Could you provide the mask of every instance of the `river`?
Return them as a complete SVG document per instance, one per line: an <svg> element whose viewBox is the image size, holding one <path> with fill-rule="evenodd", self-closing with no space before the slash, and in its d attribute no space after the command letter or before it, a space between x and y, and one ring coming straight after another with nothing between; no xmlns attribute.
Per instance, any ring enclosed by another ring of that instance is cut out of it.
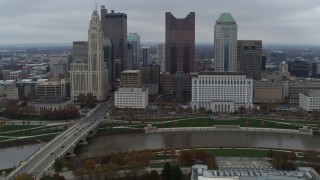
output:
<svg viewBox="0 0 320 180"><path fill-rule="evenodd" d="M33 145L28 145L20 146L5 148L0 148L0 169L4 169L11 168L20 164L20 162L26 159L36 151L39 150L37 149L43 145L41 144L31 144Z"/></svg>
<svg viewBox="0 0 320 180"><path fill-rule="evenodd" d="M93 139L89 139L87 145L78 147L75 152L78 155L82 157L87 156L95 156L104 155L108 153L122 151L141 150L146 148L151 149L158 149L167 147L176 148L210 147L241 147L264 148L294 149L297 150L311 150L320 151L320 136L314 136L294 134L259 132L214 132L173 132L153 134L144 134L140 133L132 134L108 135L94 137Z"/></svg>
<svg viewBox="0 0 320 180"><path fill-rule="evenodd" d="M146 148L151 149L159 149L167 147L178 148L209 147L242 147L265 148L293 149L300 150L311 150L320 151L320 136L315 136L292 134L269 133L265 132L223 132L219 131L215 132L212 131L208 132L173 132L153 134L145 134L141 133L125 134L110 135L96 136L93 138L88 139L88 144L77 147L75 151L76 154L81 157L89 156L102 156L108 153L122 151L122 152L136 150L141 150ZM37 150L43 144L32 144L34 145L29 145L6 148L0 148L0 169L10 168L19 164L19 163L27 158Z"/></svg>

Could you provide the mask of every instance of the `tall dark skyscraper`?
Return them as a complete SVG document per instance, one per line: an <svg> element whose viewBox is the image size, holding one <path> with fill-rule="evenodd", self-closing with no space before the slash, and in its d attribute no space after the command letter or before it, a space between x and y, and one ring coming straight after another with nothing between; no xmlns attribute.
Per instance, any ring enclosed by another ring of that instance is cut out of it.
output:
<svg viewBox="0 0 320 180"><path fill-rule="evenodd" d="M177 71L182 73L189 74L190 72L194 72L194 64L195 42L195 12L190 12L185 19L178 19L173 16L170 12L166 12L166 23L165 28L166 26L165 34L166 40L165 45L166 43L166 71L174 75Z"/></svg>
<svg viewBox="0 0 320 180"><path fill-rule="evenodd" d="M111 41L113 45L114 53L114 58L120 60L121 64L121 71L128 69L127 64L128 66L127 59L127 15L124 13L115 13L113 9L108 14L108 10L104 8L106 7L105 6L101 6L101 19L104 38L109 38Z"/></svg>
<svg viewBox="0 0 320 180"><path fill-rule="evenodd" d="M261 66L262 45L262 41L260 40L238 40L237 43L237 59L238 69L242 72L247 75L248 78L252 78L255 80L261 80Z"/></svg>

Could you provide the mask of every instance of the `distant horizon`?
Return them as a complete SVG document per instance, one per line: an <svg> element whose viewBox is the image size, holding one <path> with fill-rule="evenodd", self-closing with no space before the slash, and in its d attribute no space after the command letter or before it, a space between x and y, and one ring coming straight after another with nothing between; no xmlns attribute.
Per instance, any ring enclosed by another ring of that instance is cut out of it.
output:
<svg viewBox="0 0 320 180"><path fill-rule="evenodd" d="M9 48L16 47L29 47L36 46L34 47L57 46L65 46L72 47L73 42L69 43L20 43L4 44L0 44L0 48L7 47L11 47ZM262 41L264 47L274 46L289 47L320 47L320 44L295 44L277 43L265 43L265 45ZM161 43L165 43L163 42L141 42L141 45L154 45L154 46ZM196 42L195 45L208 45L208 46L214 45L213 41L212 43L206 42Z"/></svg>

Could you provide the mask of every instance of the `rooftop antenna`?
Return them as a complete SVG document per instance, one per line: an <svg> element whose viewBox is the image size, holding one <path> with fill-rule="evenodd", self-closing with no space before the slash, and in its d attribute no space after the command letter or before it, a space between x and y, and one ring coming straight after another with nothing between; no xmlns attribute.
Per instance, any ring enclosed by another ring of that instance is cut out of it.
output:
<svg viewBox="0 0 320 180"><path fill-rule="evenodd" d="M95 9L97 12L97 2L95 2Z"/></svg>

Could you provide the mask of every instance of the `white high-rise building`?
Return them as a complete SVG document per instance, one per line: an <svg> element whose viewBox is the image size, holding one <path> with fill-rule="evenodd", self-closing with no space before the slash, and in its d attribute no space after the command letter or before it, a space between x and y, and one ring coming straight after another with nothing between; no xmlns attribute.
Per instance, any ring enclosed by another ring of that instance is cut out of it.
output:
<svg viewBox="0 0 320 180"><path fill-rule="evenodd" d="M70 68L71 90L71 96L72 100L78 100L79 94L83 94L92 93L95 100L100 101L104 100L107 96L108 85L107 70L107 66L105 61L104 63L103 40L103 34L101 26L101 22L97 10L95 10L92 15L91 18L88 33L88 62L77 61L71 64Z"/></svg>
<svg viewBox="0 0 320 180"><path fill-rule="evenodd" d="M236 22L230 13L222 13L216 23L214 27L214 51L215 55L214 59L215 71L218 72L236 72L237 70L237 26Z"/></svg>
<svg viewBox="0 0 320 180"><path fill-rule="evenodd" d="M212 112L231 113L237 110L242 106L246 108L250 108L254 105L252 104L253 88L253 79L249 79L244 75L240 73L234 72L225 72L221 73L213 72L201 72L197 77L192 77L192 96L191 105L193 109L197 109L203 107L208 110L212 110Z"/></svg>
<svg viewBox="0 0 320 180"><path fill-rule="evenodd" d="M166 67L165 62L165 44L163 43L161 43L157 45L157 61L158 63L156 64L160 65L160 72L165 72L165 65Z"/></svg>

